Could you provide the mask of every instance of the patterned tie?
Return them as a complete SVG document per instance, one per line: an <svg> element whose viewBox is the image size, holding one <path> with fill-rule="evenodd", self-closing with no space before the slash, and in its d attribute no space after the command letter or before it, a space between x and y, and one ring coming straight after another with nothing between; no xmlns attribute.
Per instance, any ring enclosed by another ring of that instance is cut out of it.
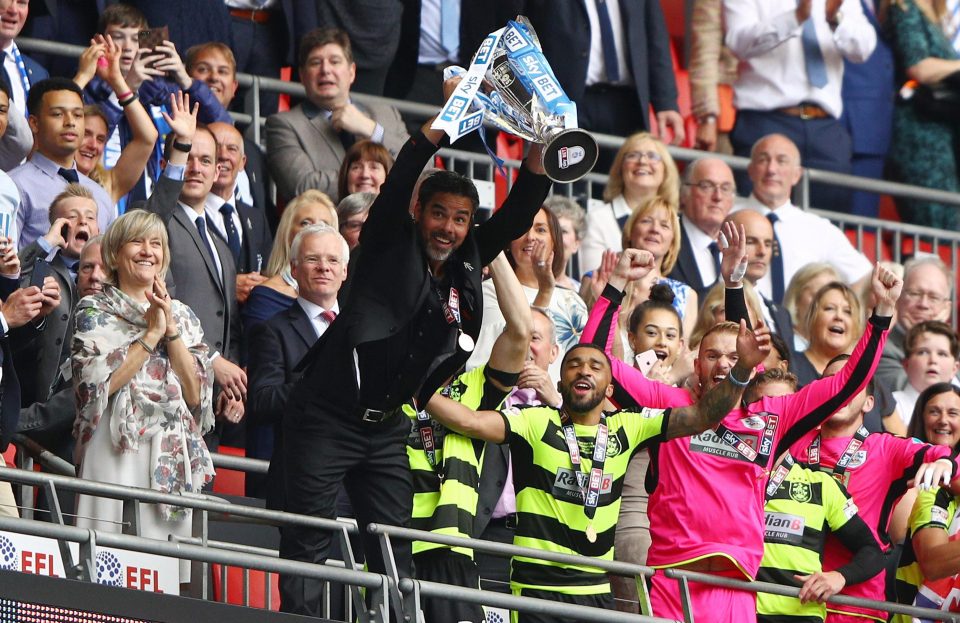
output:
<svg viewBox="0 0 960 623"><path fill-rule="evenodd" d="M776 232L776 224L780 219L774 212L771 212L766 215L773 228L774 234L771 264L772 301L777 304L782 304L785 290L784 277L784 271L782 251L779 238Z"/></svg>
<svg viewBox="0 0 960 623"><path fill-rule="evenodd" d="M608 82L613 83L619 82L620 78L620 71L615 42L613 26L610 17L607 5L605 0L595 0L598 16L601 39L601 43L605 69Z"/></svg>
<svg viewBox="0 0 960 623"><path fill-rule="evenodd" d="M827 78L826 67L822 52L818 42L813 18L811 17L804 22L802 29L802 42L804 54L805 67L809 82L813 87L822 88L827 84Z"/></svg>
<svg viewBox="0 0 960 623"><path fill-rule="evenodd" d="M318 316L326 321L328 325L333 323L337 316L336 312L332 310L326 310L321 312Z"/></svg>
<svg viewBox="0 0 960 623"><path fill-rule="evenodd" d="M215 258L217 257L213 248L207 236L205 220L203 216L198 216L195 221L200 237L207 250L209 258L208 258L216 267L216 262Z"/></svg>
<svg viewBox="0 0 960 623"><path fill-rule="evenodd" d="M79 183L78 171L72 169L62 168L62 167L58 169L58 175L65 179L69 183Z"/></svg>
<svg viewBox="0 0 960 623"><path fill-rule="evenodd" d="M227 238L226 242L234 258L236 265L240 265L241 244L239 234L237 230L233 219L234 207L229 203L224 203L219 210L222 215Z"/></svg>

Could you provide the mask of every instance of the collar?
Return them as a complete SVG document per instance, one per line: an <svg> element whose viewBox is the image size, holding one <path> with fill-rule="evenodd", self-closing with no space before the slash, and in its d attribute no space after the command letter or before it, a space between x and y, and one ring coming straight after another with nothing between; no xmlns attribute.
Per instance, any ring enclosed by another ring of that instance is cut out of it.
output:
<svg viewBox="0 0 960 623"><path fill-rule="evenodd" d="M614 198L611 202L611 204L615 218L619 218L623 216L629 216L632 211L624 196L621 194Z"/></svg>
<svg viewBox="0 0 960 623"><path fill-rule="evenodd" d="M709 236L701 229L697 226L688 218L682 218L681 223L690 241L692 248L697 249L707 249L711 243L716 241Z"/></svg>
<svg viewBox="0 0 960 623"><path fill-rule="evenodd" d="M219 212L219 210L227 201L212 192L207 195L204 203L205 209L211 212ZM236 206L234 206L235 210Z"/></svg>
<svg viewBox="0 0 960 623"><path fill-rule="evenodd" d="M205 217L205 211L198 212L193 208L189 206L181 201L178 201L177 205L183 210L191 222L195 222L197 217Z"/></svg>
<svg viewBox="0 0 960 623"><path fill-rule="evenodd" d="M332 111L328 109L320 108L308 100L304 100L300 105L302 111L307 118L311 120L321 114L325 119L329 120L332 115ZM348 98L347 104L353 104L352 100Z"/></svg>
<svg viewBox="0 0 960 623"><path fill-rule="evenodd" d="M321 313L327 310L321 306L314 303L306 299L301 296L296 299L307 316L311 321L317 317ZM339 303L335 301L333 305L329 310L339 315L340 312Z"/></svg>
<svg viewBox="0 0 960 623"><path fill-rule="evenodd" d="M35 151L30 157L29 161L44 172L53 177L58 177L58 172L61 167L38 151ZM81 182L84 176L78 170L77 172ZM74 161L69 168L76 170L75 161Z"/></svg>
<svg viewBox="0 0 960 623"><path fill-rule="evenodd" d="M764 204L752 193L745 202L745 207L759 211L765 215L772 212L777 212L778 216L784 216L791 208L795 208L789 199L782 204L772 209Z"/></svg>
<svg viewBox="0 0 960 623"><path fill-rule="evenodd" d="M18 49L16 45L15 41L12 40L6 47L2 48L3 53L7 58L14 59L14 49Z"/></svg>

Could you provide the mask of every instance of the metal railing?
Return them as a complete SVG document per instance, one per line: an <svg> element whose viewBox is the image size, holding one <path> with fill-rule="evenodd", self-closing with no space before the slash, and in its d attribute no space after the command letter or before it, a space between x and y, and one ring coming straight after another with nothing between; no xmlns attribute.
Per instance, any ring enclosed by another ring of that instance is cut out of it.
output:
<svg viewBox="0 0 960 623"><path fill-rule="evenodd" d="M805 208L809 207L809 183L814 182L912 199L943 203L960 207L960 194L922 187L837 173L827 170L804 168L799 191L798 205ZM305 97L302 84L243 73L237 73L238 84L248 89L244 102L244 113L232 114L239 123L252 125L253 140L261 145L261 131L266 119L260 113L259 105L260 91L285 94L300 98ZM416 119L427 119L439 112L436 107L419 103L374 96L360 93L354 93L350 96L361 102L373 102L391 105L407 118ZM24 50L77 58L85 48L62 43L30 38L17 38L18 46ZM749 162L747 158L672 146L667 147L674 159L686 162L705 156L715 157L724 161L735 170L745 170ZM601 134L593 134L602 148L618 150L623 142L623 137Z"/></svg>

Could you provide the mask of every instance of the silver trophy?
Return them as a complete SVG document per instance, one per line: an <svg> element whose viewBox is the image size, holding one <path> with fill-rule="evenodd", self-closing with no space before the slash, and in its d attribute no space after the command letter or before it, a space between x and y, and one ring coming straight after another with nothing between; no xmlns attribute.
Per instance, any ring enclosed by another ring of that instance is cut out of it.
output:
<svg viewBox="0 0 960 623"><path fill-rule="evenodd" d="M433 127L445 130L453 141L480 127L483 119L499 129L530 141L544 144L542 163L548 177L556 182L567 183L580 179L592 169L598 157L598 143L589 133L577 127L576 105L567 98L543 55L539 42L533 29L525 17L520 16L505 27L489 35L474 56L469 69L448 68L448 75L462 75L463 79L446 103Z"/></svg>

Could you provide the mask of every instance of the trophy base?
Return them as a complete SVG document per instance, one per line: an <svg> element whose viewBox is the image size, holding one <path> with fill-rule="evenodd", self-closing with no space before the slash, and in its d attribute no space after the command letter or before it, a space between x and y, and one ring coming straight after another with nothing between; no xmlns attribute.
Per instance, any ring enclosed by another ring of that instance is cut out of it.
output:
<svg viewBox="0 0 960 623"><path fill-rule="evenodd" d="M598 158L599 148L595 139L585 130L574 128L561 131L549 140L545 145L542 156L542 163L547 176L556 183L569 183L579 180L592 170Z"/></svg>

